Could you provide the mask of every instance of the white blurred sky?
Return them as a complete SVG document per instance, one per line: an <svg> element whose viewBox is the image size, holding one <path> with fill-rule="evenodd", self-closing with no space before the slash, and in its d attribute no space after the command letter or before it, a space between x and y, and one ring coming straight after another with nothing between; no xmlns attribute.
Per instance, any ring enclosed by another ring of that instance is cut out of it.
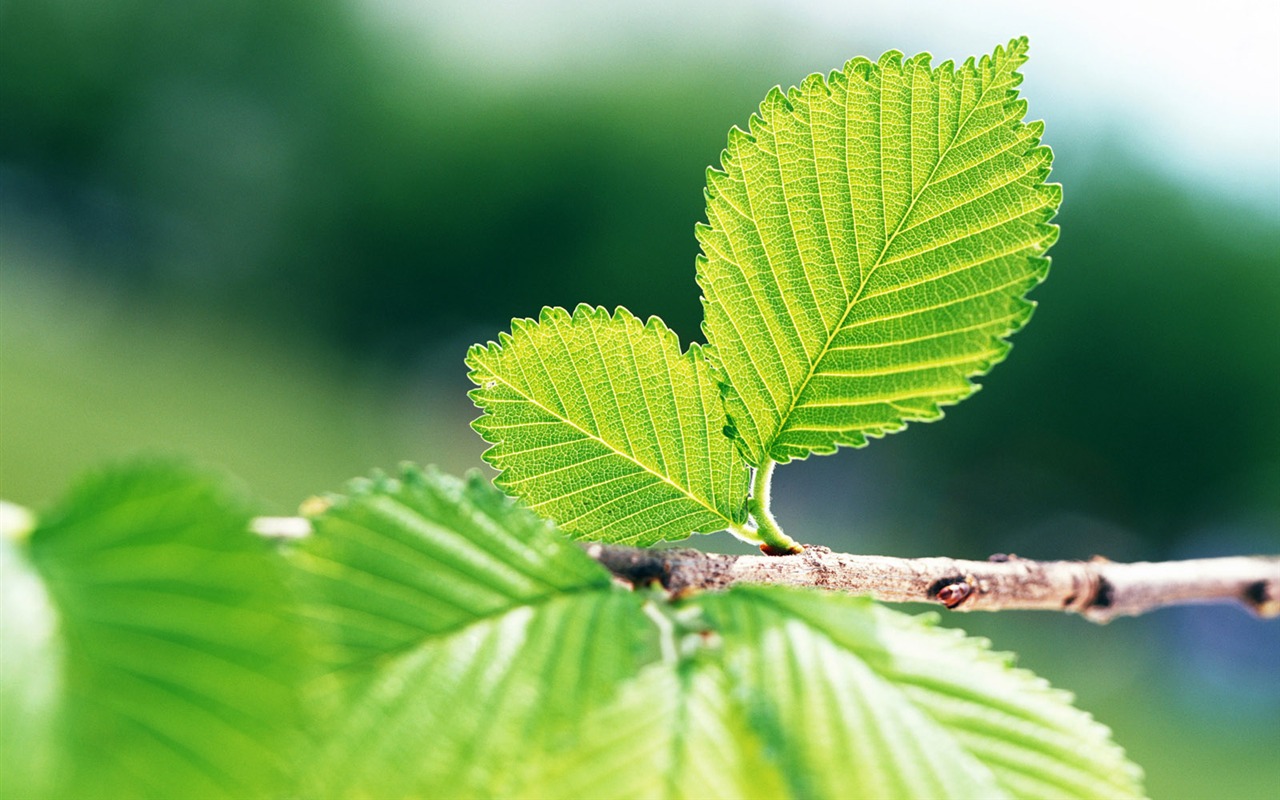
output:
<svg viewBox="0 0 1280 800"><path fill-rule="evenodd" d="M868 2L757 0L651 0L632 2L591 2L587 0L360 0L382 23L476 77L535 82L564 75L566 70L637 69L645 57L681 58L700 51L731 63L759 54L779 64L794 65L796 74L777 76L783 84L796 83L809 72L832 70L854 55L876 56L885 49L933 52L936 61L989 52L993 45L1024 34L1032 38L1025 90L1034 117L1048 118L1048 142L1060 146L1067 137L1100 134L1182 172L1280 210L1280 2L1225 0L1156 3L1095 0L1053 3L1030 0L929 0Z"/></svg>

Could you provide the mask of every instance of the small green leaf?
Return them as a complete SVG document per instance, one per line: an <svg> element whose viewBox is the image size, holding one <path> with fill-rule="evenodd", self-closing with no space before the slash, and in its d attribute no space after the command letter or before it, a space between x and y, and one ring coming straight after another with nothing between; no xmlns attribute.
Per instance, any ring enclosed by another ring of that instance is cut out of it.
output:
<svg viewBox="0 0 1280 800"><path fill-rule="evenodd" d="M6 543L4 557L3 758L4 796L31 797L232 798L268 796L284 791L299 741L300 705L296 684L303 660L303 643L289 619L283 565L265 542L248 532L248 506L213 479L176 465L150 464L104 472L82 483L60 506L44 516L23 547Z"/></svg>
<svg viewBox="0 0 1280 800"><path fill-rule="evenodd" d="M676 336L654 317L644 324L620 307L611 318L606 311L580 305L571 316L561 308L544 309L539 320L514 320L512 334L502 334L499 343L473 347L466 359L477 387L470 396L485 413L472 425L492 446L484 457L502 472L495 482L576 538L641 545L729 528L742 533L748 476L744 463L722 431L726 423L718 392L697 346L682 354Z"/></svg>
<svg viewBox="0 0 1280 800"><path fill-rule="evenodd" d="M503 496L476 475L464 485L455 479L406 467L397 480L380 477L361 483L314 520L315 533L294 552L307 614L321 636L332 641L331 680L319 683L333 695L316 703L330 718L317 725L322 743L307 769L313 780L308 796L377 798L510 796L539 741L617 691L620 684L658 656L657 629L643 609L644 597L615 587L607 572L543 521Z"/></svg>
<svg viewBox="0 0 1280 800"><path fill-rule="evenodd" d="M707 225L699 225L698 281L704 293L709 358L722 376L727 411L748 461L755 466L829 452L901 429L907 421L940 418L939 406L960 401L978 388L968 378L987 372L1010 348L1005 338L1027 321L1033 306L1023 296L1045 276L1049 262L1042 255L1057 238L1057 228L1047 224L1061 201L1060 187L1044 183L1053 154L1039 143L1042 124L1022 124L1026 108L1016 91L1028 43L1022 38L975 64L930 66L928 53L903 61L901 53L888 52L876 63L857 58L827 79L815 74L785 94L776 89L766 97L748 132L732 130L720 171L708 170Z"/></svg>

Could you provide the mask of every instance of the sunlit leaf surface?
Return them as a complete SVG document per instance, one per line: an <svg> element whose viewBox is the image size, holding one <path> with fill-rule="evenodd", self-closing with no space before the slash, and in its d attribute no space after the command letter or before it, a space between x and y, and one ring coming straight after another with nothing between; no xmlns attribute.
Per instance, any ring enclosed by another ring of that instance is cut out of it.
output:
<svg viewBox="0 0 1280 800"><path fill-rule="evenodd" d="M44 519L27 541L5 548L3 775L6 797L235 798L269 796L288 786L300 715L295 681L305 662L297 626L285 611L290 602L280 565L268 544L248 531L248 507L210 478L172 465L155 464L108 471L86 481Z"/></svg>
<svg viewBox="0 0 1280 800"><path fill-rule="evenodd" d="M1058 234L1048 223L1061 200L1060 186L1045 184L1053 154L1039 143L1042 124L1023 124L1026 104L1016 95L1028 43L1017 39L979 62L931 67L926 53L904 61L901 53L888 52L876 63L857 58L827 78L815 74L785 94L776 89L766 97L748 132L733 129L719 170L708 170L707 223L697 228L703 252L698 264L711 358L722 374L729 417L750 463L781 462L855 445L903 427L906 421L937 419L940 405L958 402L976 390L969 378L986 372L1009 351L1004 338L1027 321L1033 306L1023 297L1047 272L1045 253Z"/></svg>
<svg viewBox="0 0 1280 800"><path fill-rule="evenodd" d="M614 587L608 573L544 521L518 507L477 476L466 483L408 467L398 477L359 482L314 522L316 533L293 555L302 579L306 616L331 644L329 686L338 699L317 704L331 717L308 769L311 796L383 798L509 796L539 742L580 715L584 707L602 702L657 654L657 628L642 610L643 596Z"/></svg>
<svg viewBox="0 0 1280 800"><path fill-rule="evenodd" d="M316 796L396 798L450 796L695 798L724 797L851 798L1139 797L1138 775L1102 726L1071 706L1071 698L986 649L985 643L847 595L771 587L750 587L671 602L662 594L621 589L585 552L477 477L465 483L409 467L397 477L358 482L315 521L316 533L294 554L307 594L306 615L342 656L331 660L332 724L321 727L319 753L308 762Z"/></svg>
<svg viewBox="0 0 1280 800"><path fill-rule="evenodd" d="M1024 670L1012 668L1010 655L989 652L986 642L883 607L864 598L775 587L752 587L703 600L709 617L724 637L726 669L752 695L747 707L758 728L777 744L780 759L794 767L785 773L795 796L1140 798L1140 771L1126 759L1106 728L1072 706L1073 697Z"/></svg>
<svg viewBox="0 0 1280 800"><path fill-rule="evenodd" d="M754 587L699 598L676 614L692 621L676 639L681 657L650 666L615 699L586 717L574 749L554 753L530 780L528 795L620 798L792 797L797 798L1141 798L1140 773L1111 741L1108 730L1071 705L1071 697L986 649L985 643L878 606L865 599L778 587ZM703 611L700 619L687 615L694 608Z"/></svg>
<svg viewBox="0 0 1280 800"><path fill-rule="evenodd" d="M731 441L724 435L725 417L717 389L697 346L682 354L676 336L654 317L644 324L621 307L612 317L602 309L579 306L572 315L558 308L545 308L539 320L515 320L511 334L503 334L497 344L473 347L467 359L476 388L470 396L486 412L473 425L492 446L484 457L502 472L496 483L576 538L642 545L730 528L745 521L747 472Z"/></svg>

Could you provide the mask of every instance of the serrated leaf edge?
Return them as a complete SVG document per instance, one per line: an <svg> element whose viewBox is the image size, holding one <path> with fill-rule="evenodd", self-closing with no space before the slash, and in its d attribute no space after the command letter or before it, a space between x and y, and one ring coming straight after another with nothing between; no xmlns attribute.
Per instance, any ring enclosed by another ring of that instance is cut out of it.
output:
<svg viewBox="0 0 1280 800"><path fill-rule="evenodd" d="M561 414L525 394L509 382L485 368L480 359L492 355L496 357L529 327L556 321L574 326L591 322L619 322L630 327L639 324L642 331L656 331L661 339L675 347L680 359L687 359L697 370L697 361L705 362L706 345L691 343L687 349L681 349L678 337L659 317L652 315L642 323L639 318L623 306L617 306L611 316L605 307L580 302L571 313L559 306L544 306L537 320L529 318L514 318L511 323L511 333L501 332L498 340L472 346L467 352L466 363L471 370L468 376L478 387L467 394L482 411L482 415L471 423L471 427L493 446L482 452L482 458L498 472L493 483L508 492L515 491L506 475L509 471L498 463L497 451L504 440L490 438L482 428L482 422L489 413L480 399L481 390L500 383L546 413L552 415L588 438L631 462L724 521L724 529L738 527L744 520L730 517L687 488L629 453L619 449ZM714 373L709 371L714 383Z"/></svg>
<svg viewBox="0 0 1280 800"><path fill-rule="evenodd" d="M897 422L880 428L851 430L828 446L810 446L800 453L774 451L778 434L757 455L739 433L728 404L735 390L716 353L705 314L701 329L708 342L703 353L725 405L730 424L726 427L748 463L759 468L766 459L782 463L836 452L840 446L862 447L870 440L905 429L911 421L931 422L944 417L943 407L959 403L982 388L974 379L985 376L1006 357L1012 345L1007 339L1027 324L1037 303L1023 297L1020 312L1005 319L982 324L1008 323L1004 329L990 336L999 351L965 378L966 388L919 411L901 413ZM908 59L899 50L888 50L875 63L862 56L847 61L842 69L827 74L813 73L784 93L779 85L769 90L760 107L779 102L787 111L794 111L792 100L799 92L820 87L829 95L831 82L858 77L869 82L877 70L890 66L901 68L916 63L929 69L932 74L955 73L954 61L948 60L930 69L932 55L924 51ZM963 61L961 69L990 70L997 59L1007 59L1010 76L1004 104L1022 104L1024 117L1026 102L1017 96L1016 88L1024 79L1017 70L1027 60L1028 38L1022 35L975 60L972 56ZM866 284L883 262L884 255L924 190L915 194L896 230L887 237L879 257L865 276L859 276L860 288L850 301L844 315L808 368L808 375L793 394L790 409L781 415L784 421L791 412L849 314L862 299ZM1021 248L1039 265L1034 283L1043 282L1049 272L1050 258L1043 255L1058 238L1058 226L1049 224L1061 200L1060 184L1042 184L1054 198L1041 209L1045 216L1035 224L1044 234L1034 248ZM729 132L730 143L721 154L721 167L708 166L704 199L708 202L716 196L715 178L728 177L733 145L736 138L755 143L759 131L769 126L757 110L750 115L747 131L735 125ZM1024 142L1028 154L1039 148L1046 153L1044 161L1034 169L1040 180L1047 176L1053 159L1052 149L1041 144L1043 121L1019 123L1033 132ZM704 285L706 255L700 252L696 259L698 284ZM701 298L704 310L708 302L705 292ZM708 227L707 222L698 222L696 229ZM926 188L934 178L933 173L925 181ZM943 162L941 154L934 170Z"/></svg>

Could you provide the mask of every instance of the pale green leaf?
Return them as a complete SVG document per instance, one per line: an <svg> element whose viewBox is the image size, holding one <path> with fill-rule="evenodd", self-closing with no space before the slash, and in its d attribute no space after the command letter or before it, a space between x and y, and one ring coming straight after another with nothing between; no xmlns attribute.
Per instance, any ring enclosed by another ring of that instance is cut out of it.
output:
<svg viewBox="0 0 1280 800"><path fill-rule="evenodd" d="M1023 296L1045 276L1049 262L1042 256L1058 235L1049 222L1061 199L1060 187L1045 183L1053 154L1039 143L1041 123L1024 124L1025 103L1016 96L1028 43L1016 40L977 62L931 68L928 53L904 61L899 52L886 53L876 64L858 58L827 78L814 74L795 89L769 92L748 131L732 130L720 171L708 170L707 224L699 226L698 281L703 290L709 358L721 373L728 414L749 462L756 465L827 452L901 429L907 421L941 417L940 405L958 402L977 388L969 379L992 368L1009 350L1005 337L1025 323L1034 307Z"/></svg>
<svg viewBox="0 0 1280 800"><path fill-rule="evenodd" d="M465 482L406 464L397 479L381 475L350 482L347 495L327 498L331 506L312 522L319 533L305 540L289 554L303 580L302 614L325 632L322 659L329 674L358 678L363 671L377 668L382 658L415 648L423 641L558 594L610 587L610 575L535 514L514 510L512 502L475 474Z"/></svg>
<svg viewBox="0 0 1280 800"><path fill-rule="evenodd" d="M753 723L776 747L794 796L817 797L1141 798L1140 772L1110 739L1110 731L1071 705L1072 697L1026 671L1012 668L1009 657L988 651L986 643L875 604L865 598L776 587L746 587L726 595L705 597L700 603L723 638L725 666L744 696Z"/></svg>
<svg viewBox="0 0 1280 800"><path fill-rule="evenodd" d="M1108 730L1071 705L1071 697L988 650L986 643L879 606L864 598L771 586L741 588L692 598L669 611L668 658L650 666L620 693L589 713L560 745L553 740L538 753L540 768L529 774L520 794L537 797L650 798L784 797L840 800L862 798L938 800L976 798L1142 798L1140 772L1111 741Z"/></svg>
<svg viewBox="0 0 1280 800"><path fill-rule="evenodd" d="M304 657L303 644L286 611L290 602L281 564L266 542L248 532L247 506L208 477L171 465L151 464L105 472L81 484L63 504L45 516L27 541L6 547L4 571L3 770L4 796L25 797L234 798L268 796L284 791L299 742L300 698L295 683Z"/></svg>
<svg viewBox="0 0 1280 800"><path fill-rule="evenodd" d="M310 617L319 633L341 643L334 676L360 679L335 681L329 723L317 725L318 752L306 762L308 796L397 798L449 796L678 798L745 797L859 798L1140 797L1139 777L1104 728L1070 705L1070 698L964 636L846 595L755 586L676 602L616 587L601 567L548 526L477 478L466 483L408 468L397 478L362 482L315 519L316 533L295 553Z"/></svg>
<svg viewBox="0 0 1280 800"><path fill-rule="evenodd" d="M722 666L714 658L703 658L682 666L667 662L650 665L616 697L581 720L574 736L545 745L519 792L521 796L547 798L594 798L598 800L771 800L791 796L782 775L786 767L767 756L771 746L749 722L746 711Z"/></svg>
<svg viewBox="0 0 1280 800"><path fill-rule="evenodd" d="M308 770L312 780L308 796L377 798L506 796L532 762L528 755L538 742L613 694L621 684L658 656L656 627L643 610L644 597L614 586L607 572L531 512L518 507L477 476L466 483L407 466L398 479L378 478L361 484L314 520L315 532L295 553L308 617L335 646L333 681L320 681L339 696L317 704L331 716Z"/></svg>
<svg viewBox="0 0 1280 800"><path fill-rule="evenodd" d="M717 388L696 345L682 355L676 336L654 317L645 324L620 307L611 318L606 311L581 305L571 315L559 308L544 309L539 320L514 320L511 334L502 334L499 343L473 347L466 359L477 387L470 395L484 413L472 426L493 445L484 457L502 473L495 482L575 538L642 545L740 526L744 522L748 471L724 432L725 420Z"/></svg>

